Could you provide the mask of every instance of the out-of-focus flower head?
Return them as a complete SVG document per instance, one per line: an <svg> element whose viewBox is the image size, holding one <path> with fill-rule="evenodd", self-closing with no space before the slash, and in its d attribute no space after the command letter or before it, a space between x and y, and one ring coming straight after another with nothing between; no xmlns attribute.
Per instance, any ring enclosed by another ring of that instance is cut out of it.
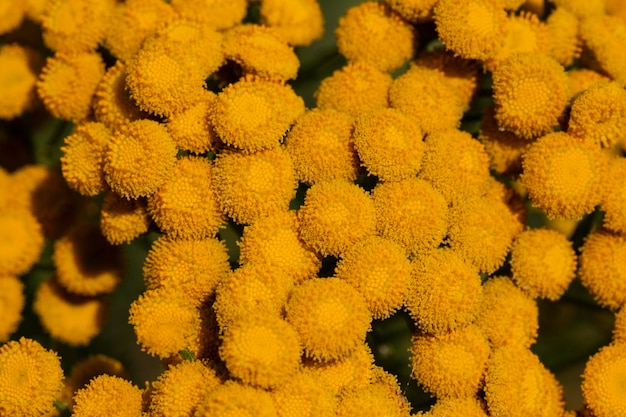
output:
<svg viewBox="0 0 626 417"><path fill-rule="evenodd" d="M197 22L205 26L217 29L226 29L234 26L242 21L246 14L248 3L244 0L171 0L170 5L182 18Z"/></svg>
<svg viewBox="0 0 626 417"><path fill-rule="evenodd" d="M0 275L22 275L29 271L39 258L44 246L44 236L40 225L32 214L24 210L5 210L0 211Z"/></svg>
<svg viewBox="0 0 626 417"><path fill-rule="evenodd" d="M85 387L77 391L73 398L74 403L72 415L78 417L93 417L105 415L109 415L114 413L122 417L143 417L142 408L143 402L142 395L142 391L128 380L116 376L108 375L100 375L91 380Z"/></svg>
<svg viewBox="0 0 626 417"><path fill-rule="evenodd" d="M152 221L148 212L146 201L144 199L128 200L119 196L113 192L108 192L105 196L101 207L100 216L100 228L103 235L110 244L114 245L118 245L132 242L134 239L147 232Z"/></svg>
<svg viewBox="0 0 626 417"><path fill-rule="evenodd" d="M178 149L189 151L193 153L204 153L208 151L215 151L219 140L209 119L209 112L217 96L211 91L205 90L203 94L203 98L192 106L181 112L171 115L167 120L167 128L175 142Z"/></svg>
<svg viewBox="0 0 626 417"><path fill-rule="evenodd" d="M570 82L570 100L589 88L594 84L600 81L610 81L610 78L594 70L586 68L575 68L566 72Z"/></svg>
<svg viewBox="0 0 626 417"><path fill-rule="evenodd" d="M405 20L413 24L418 23L424 23L432 20L433 14L433 9L437 2L437 0L384 0L383 2L402 17Z"/></svg>
<svg viewBox="0 0 626 417"><path fill-rule="evenodd" d="M8 1L3 1L0 5L0 35L3 35L12 31L20 26L25 16L25 5L23 1L14 2Z"/></svg>
<svg viewBox="0 0 626 417"><path fill-rule="evenodd" d="M22 320L22 311L25 303L24 286L19 278L15 275L3 274L0 277L0 317L2 317L0 324L0 342L8 341L11 335L16 331Z"/></svg>
<svg viewBox="0 0 626 417"><path fill-rule="evenodd" d="M566 67L572 65L577 58L581 55L582 49L582 43L579 34L579 23L577 17L562 7L556 7L548 17L546 22L549 33L550 55L562 65Z"/></svg>
<svg viewBox="0 0 626 417"><path fill-rule="evenodd" d="M43 59L38 53L31 49L17 44L3 45L0 49L0 88L3 92L0 98L0 119L12 119L21 115L25 112L34 108L38 102L38 98L35 89L37 78L43 64Z"/></svg>
<svg viewBox="0 0 626 417"><path fill-rule="evenodd" d="M289 43L295 46L307 46L322 36L324 29L324 19L321 8L317 0L262 0L260 7L260 15L261 23L274 29Z"/></svg>
<svg viewBox="0 0 626 417"><path fill-rule="evenodd" d="M607 192L600 206L604 212L603 222L603 226L608 229L617 233L626 234L626 195L619 191L626 189L626 159L622 158L618 158L610 162L609 171L606 176L607 186Z"/></svg>
<svg viewBox="0 0 626 417"><path fill-rule="evenodd" d="M549 0L558 7L562 7L563 8L575 16L580 20L583 20L589 17L604 15L605 13L604 0Z"/></svg>
<svg viewBox="0 0 626 417"><path fill-rule="evenodd" d="M522 156L530 142L510 132L506 131L499 128L495 119L495 110L492 105L484 111L478 136L478 140L483 144L490 160L490 168L499 174L517 176L522 170Z"/></svg>
<svg viewBox="0 0 626 417"><path fill-rule="evenodd" d="M469 396L467 397L448 397L440 398L428 412L419 412L414 416L419 417L443 417L461 415L468 417L489 417L479 400L474 396Z"/></svg>
<svg viewBox="0 0 626 417"><path fill-rule="evenodd" d="M626 375L626 354L624 350L624 344L613 344L604 347L598 352L591 356L587 363L583 374L582 391L586 407L592 411L594 416L601 417L606 417L623 415L626 411L626 400L623 394L623 387L622 382Z"/></svg>
<svg viewBox="0 0 626 417"><path fill-rule="evenodd" d="M587 17L581 21L580 28L580 35L584 42L584 45L591 51L594 62L602 71L606 73L614 80L623 85L626 83L626 56L623 54L615 53L626 41L626 23L620 18L616 16L598 14L596 15ZM586 3L583 1L579 1L575 3ZM594 3L601 3L599 0Z"/></svg>
<svg viewBox="0 0 626 417"><path fill-rule="evenodd" d="M272 417L278 417L277 411L272 398L268 391L248 385L234 381L229 381L212 390L208 390L203 399L198 406L194 415L196 417L216 417L239 416Z"/></svg>

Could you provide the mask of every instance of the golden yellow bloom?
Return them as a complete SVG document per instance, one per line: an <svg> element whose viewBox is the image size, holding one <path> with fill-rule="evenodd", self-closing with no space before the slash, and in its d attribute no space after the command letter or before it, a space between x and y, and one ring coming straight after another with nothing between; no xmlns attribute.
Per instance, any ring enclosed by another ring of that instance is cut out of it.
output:
<svg viewBox="0 0 626 417"><path fill-rule="evenodd" d="M4 274L0 276L0 317L2 317L0 324L0 342L4 342L10 339L11 334L16 331L22 319L22 310L25 303L24 286L18 277L12 275Z"/></svg>
<svg viewBox="0 0 626 417"><path fill-rule="evenodd" d="M624 390L623 381L626 375L626 355L623 344L613 344L602 348L599 352L590 357L585 367L582 386L583 396L586 406L592 411L594 416L601 417L609 417L623 415L626 413L626 401L624 395Z"/></svg>
<svg viewBox="0 0 626 417"><path fill-rule="evenodd" d="M626 304L626 238L618 234L614 234L605 230L599 230L588 235L581 250L578 273L583 284L589 291L600 305L608 307L612 310L618 310Z"/></svg>
<svg viewBox="0 0 626 417"><path fill-rule="evenodd" d="M530 139L550 133L554 126L558 125L558 119L564 111L569 99L569 81L561 65L551 57L534 53L516 53L499 63L493 74L493 83L494 99L496 106L496 117L499 127L526 139Z"/></svg>
<svg viewBox="0 0 626 417"><path fill-rule="evenodd" d="M219 140L209 119L210 109L217 96L211 91L205 90L202 99L184 111L171 115L167 120L167 128L175 142L178 149L185 150L195 153L204 153L208 151L214 151Z"/></svg>
<svg viewBox="0 0 626 417"><path fill-rule="evenodd" d="M315 93L316 106L322 110L331 109L346 113L354 118L362 114L389 106L388 94L392 81L391 75L363 63L348 63L347 65L336 71L330 76L325 78L319 85Z"/></svg>
<svg viewBox="0 0 626 417"><path fill-rule="evenodd" d="M353 139L356 150L363 164L371 174L377 176L383 181L399 181L416 175L420 168L425 146L422 139L423 135L418 126L414 121L399 110L388 108L372 112L358 118L354 125Z"/></svg>
<svg viewBox="0 0 626 417"><path fill-rule="evenodd" d="M295 197L297 182L289 154L281 146L272 149L250 154L234 152L223 152L218 155L213 170L213 178L218 199L224 212L239 224L253 223L261 218L276 212L288 210L290 201Z"/></svg>
<svg viewBox="0 0 626 417"><path fill-rule="evenodd" d="M570 99L575 97L597 82L602 81L610 81L610 78L600 73L590 69L584 68L575 68L566 72L570 82Z"/></svg>
<svg viewBox="0 0 626 417"><path fill-rule="evenodd" d="M65 385L61 394L60 398L57 399L66 403L71 410L73 406L73 397L76 391L82 388L89 383L91 379L103 374L126 378L126 372L121 362L117 360L101 354L97 354L88 357L77 362L73 365L69 376L65 381Z"/></svg>
<svg viewBox="0 0 626 417"><path fill-rule="evenodd" d="M538 319L539 314L538 307L535 301L514 284L510 278L501 276L490 279L483 284L483 298L479 314L475 322L494 347L511 345L529 348L534 343L537 337L539 324Z"/></svg>
<svg viewBox="0 0 626 417"><path fill-rule="evenodd" d="M317 0L262 0L260 8L260 16L262 24L273 28L289 43L295 46L307 46L322 36L324 28L323 13Z"/></svg>
<svg viewBox="0 0 626 417"><path fill-rule="evenodd" d="M91 296L113 292L121 280L122 270L122 263L121 252L118 247L110 245L102 235L98 223L83 223L75 226L54 243L53 259L61 286L73 294Z"/></svg>
<svg viewBox="0 0 626 417"><path fill-rule="evenodd" d="M614 15L619 17L626 22L626 4L622 3L621 0L605 0L604 2L606 13L610 15Z"/></svg>
<svg viewBox="0 0 626 417"><path fill-rule="evenodd" d="M286 320L294 326L300 337L305 353L309 357L324 361L335 360L345 357L355 350L364 340L366 332L369 330L371 317L364 297L353 287L344 281L336 278L316 278L304 282L295 287L286 306Z"/></svg>
<svg viewBox="0 0 626 417"><path fill-rule="evenodd" d="M285 140L285 150L290 154L298 180L310 184L326 180L341 179L352 181L357 178L359 171L359 160L353 145L352 134L353 126L352 119L349 115L330 108L324 110L316 108L301 115L287 134Z"/></svg>
<svg viewBox="0 0 626 417"><path fill-rule="evenodd" d="M18 2L3 1L0 5L0 36L10 32L19 27L23 20L25 12L25 7L24 3L20 1Z"/></svg>
<svg viewBox="0 0 626 417"><path fill-rule="evenodd" d="M151 195L169 179L176 163L177 148L174 142L164 125L154 121L141 119L131 123L114 135L108 144L104 161L104 167L105 179L113 191L123 197L137 199L135 198Z"/></svg>
<svg viewBox="0 0 626 417"><path fill-rule="evenodd" d="M465 261L450 249L438 249L415 258L413 262L412 281L405 305L414 320L421 330L430 334L440 334L459 329L470 324L477 316L482 300L481 280L476 268Z"/></svg>
<svg viewBox="0 0 626 417"><path fill-rule="evenodd" d="M612 231L619 233L626 233L626 195L618 190L623 190L626 183L626 159L622 158L618 158L610 162L609 171L606 177L607 185L607 192L604 199L601 204L601 207L604 212L603 223L604 227Z"/></svg>
<svg viewBox="0 0 626 417"><path fill-rule="evenodd" d="M411 359L412 377L418 381L426 390L436 397L467 397L475 394L479 389L490 353L489 343L478 327L474 325L469 326L441 335L415 335L412 340Z"/></svg>
<svg viewBox="0 0 626 417"><path fill-rule="evenodd" d="M449 397L439 398L433 407L427 412L419 412L414 416L419 417L438 417L459 416L461 415L465 417L488 417L488 415L484 409L480 401L477 400L475 396L471 396L467 397Z"/></svg>
<svg viewBox="0 0 626 417"><path fill-rule="evenodd" d="M586 45L591 51L596 64L600 66L601 70L606 73L614 80L623 85L626 81L626 56L623 54L616 54L615 51L626 42L626 22L619 17L601 14L593 16L589 16L583 19L580 25L580 35ZM602 3L598 0L590 3ZM576 3L585 4L583 0Z"/></svg>
<svg viewBox="0 0 626 417"><path fill-rule="evenodd" d="M54 338L71 346L85 346L96 336L100 333L106 318L109 303L103 298L88 298L74 295L67 292L60 286L55 276L42 283L37 289L33 303L33 310L37 315L46 332Z"/></svg>
<svg viewBox="0 0 626 417"><path fill-rule="evenodd" d="M490 160L490 168L499 174L517 176L522 171L522 156L530 142L512 133L504 130L500 130L495 119L495 110L492 105L484 111L478 136L478 140L483 144Z"/></svg>
<svg viewBox="0 0 626 417"><path fill-rule="evenodd" d="M44 349L37 341L23 337L16 341L11 341L0 347L0 413L7 416L22 417L36 417L53 410L53 403L63 386L63 371L60 363L60 359L55 352Z"/></svg>
<svg viewBox="0 0 626 417"><path fill-rule="evenodd" d="M393 241L376 236L373 236L363 240L342 255L342 259L338 263L335 270L335 276L349 283L364 296L373 318L378 319L385 319L402 306L409 289L412 266L407 257L406 252L399 244ZM375 258L371 254L376 254Z"/></svg>
<svg viewBox="0 0 626 417"><path fill-rule="evenodd" d="M491 415L504 415L512 417L526 417L530 416L545 417L561 416L564 412L564 402L562 396L562 388L552 373L540 362L539 358L528 349L523 347L510 345L498 348L493 351L489 360L485 377L485 390L487 404Z"/></svg>
<svg viewBox="0 0 626 417"><path fill-rule="evenodd" d="M446 234L449 226L447 204L441 193L436 190L427 182L421 179L411 178L399 182L385 183L380 183L374 188L372 196L376 213L376 230L379 235L400 244L410 255L426 252L439 246Z"/></svg>
<svg viewBox="0 0 626 417"><path fill-rule="evenodd" d="M362 387L347 387L339 394L339 401L336 410L336 417L351 417L355 416L368 417L377 417L381 416L390 417L410 417L411 406L402 394L392 374L390 379L394 380L394 387L387 383L378 381Z"/></svg>
<svg viewBox="0 0 626 417"><path fill-rule="evenodd" d="M244 0L171 0L171 7L184 19L195 21L212 28L219 29L226 29L236 25L242 21L246 14L248 3Z"/></svg>
<svg viewBox="0 0 626 417"><path fill-rule="evenodd" d="M460 3L454 0L439 0L434 9L434 18L439 37L449 51L451 50L463 58L485 60L493 56L502 44L506 28L506 13L504 9L504 2L500 0L473 0Z"/></svg>
<svg viewBox="0 0 626 417"><path fill-rule="evenodd" d="M275 405L269 392L233 381L229 381L212 390L208 391L194 414L195 417L229 417L233 416L278 417Z"/></svg>
<svg viewBox="0 0 626 417"><path fill-rule="evenodd" d="M87 118L91 110L92 99L99 83L105 72L104 64L100 55L94 52L80 52L78 53L58 53L53 57L48 58L37 83L37 93L44 103L47 110L55 117L75 122L79 122Z"/></svg>
<svg viewBox="0 0 626 417"><path fill-rule="evenodd" d="M290 377L289 382L274 389L271 392L279 417L335 417L336 400L330 388L324 385L323 380L313 372L308 370L300 370Z"/></svg>
<svg viewBox="0 0 626 417"><path fill-rule="evenodd" d="M333 180L316 183L307 192L304 203L298 213L300 224L299 230L302 240L320 254L324 256L331 255L335 256L339 255L361 240L375 233L376 222L374 204L369 194L357 185L345 180Z"/></svg>
<svg viewBox="0 0 626 417"><path fill-rule="evenodd" d="M594 207L602 201L605 191L602 180L606 173L607 167L607 161L605 156L597 145L592 142L575 138L563 132L555 132L542 137L532 144L524 155L523 162L523 172L521 179L529 194L534 206L544 210L549 218L556 218L577 219L584 215L593 211Z"/></svg>
<svg viewBox="0 0 626 417"><path fill-rule="evenodd" d="M558 7L562 7L575 16L580 20L588 18L592 16L604 15L605 11L604 2L603 0L550 0Z"/></svg>
<svg viewBox="0 0 626 417"><path fill-rule="evenodd" d="M108 192L103 201L100 213L100 228L103 235L110 244L114 245L118 245L132 242L134 239L147 232L151 223L151 219L148 213L145 200L141 199L133 200L124 199L113 192Z"/></svg>
<svg viewBox="0 0 626 417"><path fill-rule="evenodd" d="M26 111L31 110L37 103L37 96L35 90L36 81L42 65L42 59L40 55L29 48L21 46L17 44L3 45L0 49L0 88L3 92L0 98L0 119L12 119L21 115ZM15 4L13 7L18 8Z"/></svg>
<svg viewBox="0 0 626 417"><path fill-rule="evenodd" d="M207 391L216 388L220 385L220 381L214 370L201 361L196 360L192 361L184 361L179 364L170 367L160 375L156 381L151 385L150 415L154 417L192 416Z"/></svg>
<svg viewBox="0 0 626 417"><path fill-rule="evenodd" d="M64 155L60 158L63 177L71 188L83 195L94 196L101 193L107 189L107 185L104 176L103 166L105 149L112 136L110 131L103 123L87 122L77 126L73 133L64 139L64 145L61 149Z"/></svg>
<svg viewBox="0 0 626 417"><path fill-rule="evenodd" d="M578 34L579 30L579 25L577 17L562 7L556 7L548 17L546 23L549 31L550 55L565 67L573 65L575 59L579 57L582 51L582 43Z"/></svg>
<svg viewBox="0 0 626 417"><path fill-rule="evenodd" d="M438 0L383 0L383 2L400 15L405 20L411 23L423 23L432 20L433 10Z"/></svg>
<svg viewBox="0 0 626 417"><path fill-rule="evenodd" d="M0 275L22 275L29 271L39 258L44 246L44 237L40 226L35 217L25 210L16 210L10 211L6 209L0 212Z"/></svg>
<svg viewBox="0 0 626 417"><path fill-rule="evenodd" d="M108 375L100 375L93 379L83 388L77 391L73 398L74 404L72 415L78 417L94 417L114 414L120 417L142 417L142 391L130 382L120 377Z"/></svg>

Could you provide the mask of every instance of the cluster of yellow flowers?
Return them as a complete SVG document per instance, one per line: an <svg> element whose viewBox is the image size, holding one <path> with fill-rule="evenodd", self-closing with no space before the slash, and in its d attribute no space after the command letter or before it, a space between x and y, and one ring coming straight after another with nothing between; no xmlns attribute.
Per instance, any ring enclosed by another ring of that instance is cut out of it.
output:
<svg viewBox="0 0 626 417"><path fill-rule="evenodd" d="M0 416L59 415L62 410L76 416L233 416L288 417L411 416L411 407L394 375L375 365L366 337L373 320L385 320L404 307L415 324L410 350L411 375L437 402L414 416L613 417L626 415L626 126L626 56L618 52L626 42L626 3L615 0L370 0L350 8L339 21L335 39L346 64L321 82L314 95L316 107L309 109L290 83L297 78L300 62L293 48L307 46L322 35L323 15L317 0L0 0L0 119L8 121L42 111L75 125L64 141L57 167L31 163L0 169L0 342ZM120 361L98 354L75 364L65 379L58 355L31 338L15 339L26 301L21 278L48 252L51 272L32 295L32 310L49 336L73 347L87 346L101 331L107 315L109 295L117 290L123 275L123 247L151 231L159 231L143 263L144 293L129 306L129 319L142 350L159 358L167 369L142 389L134 386ZM537 299L559 300L577 277L598 304L616 314L613 341L589 358L582 378L583 409L566 411L562 385L531 350L540 328ZM578 248L557 220L578 221L601 209L604 218ZM228 222L242 228L236 251L219 236ZM531 205L555 222L529 229L527 208ZM461 129L464 116L477 109L483 118L475 132Z"/></svg>

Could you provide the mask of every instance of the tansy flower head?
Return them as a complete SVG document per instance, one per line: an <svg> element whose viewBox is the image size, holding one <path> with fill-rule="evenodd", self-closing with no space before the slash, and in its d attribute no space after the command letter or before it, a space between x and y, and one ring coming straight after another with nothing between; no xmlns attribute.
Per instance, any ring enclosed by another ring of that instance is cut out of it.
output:
<svg viewBox="0 0 626 417"><path fill-rule="evenodd" d="M240 416L271 417L278 417L275 405L269 392L233 381L228 381L226 383L208 391L194 414L195 417L219 417Z"/></svg>
<svg viewBox="0 0 626 417"><path fill-rule="evenodd" d="M409 417L411 408L408 402L404 397L397 386L392 387L384 383L373 383L368 385L360 387L347 387L340 393L336 411L336 417L349 417L357 415L364 417L376 417L380 416L393 417Z"/></svg>
<svg viewBox="0 0 626 417"><path fill-rule="evenodd" d="M73 407L73 403L72 398L75 392L82 388L89 383L91 379L103 374L125 378L126 372L122 363L117 360L101 354L97 354L88 357L77 362L72 366L70 374L66 379L64 388L60 399L66 402L70 409Z"/></svg>
<svg viewBox="0 0 626 417"><path fill-rule="evenodd" d="M287 383L300 364L300 358L302 350L297 332L290 324L279 318L275 317L254 318L250 317L239 322L227 329L222 336L222 342L220 348L220 356L231 375L245 383L265 388L273 388Z"/></svg>
<svg viewBox="0 0 626 417"><path fill-rule="evenodd" d="M532 144L524 155L522 181L528 192L534 206L544 210L549 218L557 218L576 219L593 211L594 207L601 202L605 192L602 179L606 175L607 161L605 156L597 145L592 142L572 137L565 132L555 132L542 137Z"/></svg>
<svg viewBox="0 0 626 417"><path fill-rule="evenodd" d="M22 310L25 303L24 286L18 277L11 275L3 275L0 278L0 316L2 320L0 324L0 342L5 342L10 338L11 334L16 331L22 319Z"/></svg>
<svg viewBox="0 0 626 417"><path fill-rule="evenodd" d="M105 179L113 191L125 198L135 198L151 195L168 180L176 162L176 145L164 125L157 122L142 119L131 123L126 127L115 134L108 144L104 161L104 167Z"/></svg>
<svg viewBox="0 0 626 417"><path fill-rule="evenodd" d="M622 54L615 54L614 51L626 42L626 22L617 16L598 14L595 16L588 16L581 21L580 28L580 35L584 42L586 47L591 51L596 64L613 79L619 82L623 85L626 81L626 57ZM576 3L585 3L581 1Z"/></svg>
<svg viewBox="0 0 626 417"><path fill-rule="evenodd" d="M4 210L0 212L0 275L21 275L26 273L36 263L39 258L44 245L44 237L40 226L35 217L25 210L18 210L12 211Z"/></svg>
<svg viewBox="0 0 626 417"><path fill-rule="evenodd" d="M471 325L442 335L415 335L412 340L411 359L412 376L429 392L437 397L468 397L476 393L481 383L490 351L489 343L476 325Z"/></svg>
<svg viewBox="0 0 626 417"><path fill-rule="evenodd" d="M562 7L556 7L548 17L546 21L549 33L549 39L550 55L565 67L570 66L574 63L574 60L580 56L582 49L582 43L578 34L579 26L578 19L566 9Z"/></svg>
<svg viewBox="0 0 626 417"><path fill-rule="evenodd" d="M336 400L331 390L323 384L323 380L313 372L309 370L300 370L290 377L289 382L276 388L271 391L279 416L306 417L314 416L323 417L335 417L335 412Z"/></svg>
<svg viewBox="0 0 626 417"><path fill-rule="evenodd" d="M171 115L167 120L167 128L175 142L178 149L185 150L195 153L204 153L208 151L214 151L218 142L218 138L209 119L209 111L213 104L216 98L216 94L205 89L202 99L182 112Z"/></svg>
<svg viewBox="0 0 626 417"><path fill-rule="evenodd" d="M324 256L331 255L336 256L345 251L360 240L375 233L375 213L374 204L369 194L353 183L343 180L333 180L318 183L312 186L307 192L304 203L298 212L300 223L299 231L301 238L317 252Z"/></svg>
<svg viewBox="0 0 626 417"><path fill-rule="evenodd" d="M73 398L74 404L72 415L78 417L94 417L114 413L121 417L142 417L142 391L130 382L120 377L108 375L100 375L93 379L83 388L77 391Z"/></svg>
<svg viewBox="0 0 626 417"><path fill-rule="evenodd" d="M171 0L171 6L182 18L197 22L203 25L217 29L226 29L236 25L242 21L246 14L248 3L244 0Z"/></svg>
<svg viewBox="0 0 626 417"><path fill-rule="evenodd" d="M602 81L610 81L610 78L596 71L586 68L575 68L566 72L570 82L570 99L575 97L597 82Z"/></svg>
<svg viewBox="0 0 626 417"><path fill-rule="evenodd" d="M596 417L606 417L622 415L626 412L626 401L624 397L624 388L622 382L626 376L626 355L623 344L615 344L603 347L600 351L591 356L586 365L583 375L582 391L586 407L590 409Z"/></svg>
<svg viewBox="0 0 626 417"><path fill-rule="evenodd" d="M324 110L316 108L301 115L287 134L285 138L285 149L291 156L296 174L299 181L309 184L327 180L342 179L352 181L357 178L359 171L359 160L353 145L352 135L353 127L352 119L349 115L330 108Z"/></svg>
<svg viewBox="0 0 626 417"><path fill-rule="evenodd" d="M397 243L377 236L373 236L360 242L342 255L342 259L338 262L335 272L336 277L346 281L359 291L365 298L374 319L386 318L403 305L410 284L412 267L403 248ZM376 258L370 255L376 253Z"/></svg>
<svg viewBox="0 0 626 417"><path fill-rule="evenodd" d="M499 127L526 139L531 139L551 132L553 127L558 124L558 120L567 105L569 97L569 84L568 79L562 66L551 57L534 53L516 53L505 59L499 63L493 74L493 83L494 99L496 106L496 117Z"/></svg>
<svg viewBox="0 0 626 417"><path fill-rule="evenodd" d="M473 0L464 2L460 4L454 0L439 0L434 9L434 18L439 37L446 47L462 57L468 59L486 60L492 56L502 44L506 26L506 15L503 2L499 0Z"/></svg>
<svg viewBox="0 0 626 417"><path fill-rule="evenodd" d="M461 415L468 417L488 417L488 415L484 409L480 401L473 396L466 397L461 397L457 398L453 397L449 397L439 398L433 407L428 412L418 413L414 416L419 417L443 417Z"/></svg>
<svg viewBox="0 0 626 417"><path fill-rule="evenodd" d="M341 359L351 353L364 341L365 335L369 328L371 317L365 299L356 289L344 281L336 278L329 278L321 279L317 278L306 281L294 288L286 306L286 320L293 325L299 335L306 355L315 359L324 361Z"/></svg>
<svg viewBox="0 0 626 417"><path fill-rule="evenodd" d="M437 0L384 0L384 3L400 15L405 20L411 23L421 23L426 22L432 19L433 9L437 2Z"/></svg>
<svg viewBox="0 0 626 417"><path fill-rule="evenodd" d="M439 246L448 231L448 209L445 198L427 182L421 179L411 178L398 182L380 183L374 188L372 196L376 213L376 232L383 237L398 243L411 255L422 252L426 252Z"/></svg>
<svg viewBox="0 0 626 417"><path fill-rule="evenodd" d="M42 58L34 50L15 44L5 45L0 48L0 87L4 93L0 97L0 119L12 119L21 115L25 112L33 108L37 103L37 99L35 88L37 77L42 65Z"/></svg>
<svg viewBox="0 0 626 417"><path fill-rule="evenodd" d="M604 227L612 231L619 233L626 234L626 194L617 190L623 190L626 186L626 159L622 158L618 158L610 162L609 171L605 178L607 190L615 190L607 192L600 206L604 212L603 223Z"/></svg>
<svg viewBox="0 0 626 417"><path fill-rule="evenodd" d="M3 35L10 32L19 27L23 20L25 13L25 6L23 2L12 3L8 2L4 2L0 7L0 34Z"/></svg>
<svg viewBox="0 0 626 417"><path fill-rule="evenodd" d="M315 93L316 106L321 109L332 109L346 113L353 117L357 117L361 114L387 107L389 103L388 94L393 78L388 74L364 63L349 63L322 81Z"/></svg>
<svg viewBox="0 0 626 417"><path fill-rule="evenodd" d="M323 14L320 6L317 0L263 0L261 3L260 12L261 22L265 25L273 28L289 43L296 46L306 46L322 36L324 28Z"/></svg>
<svg viewBox="0 0 626 417"><path fill-rule="evenodd" d="M21 417L39 416L53 410L53 403L63 386L63 371L60 363L60 359L55 352L44 349L37 341L23 337L16 341L11 341L0 347L0 411L3 415Z"/></svg>
<svg viewBox="0 0 626 417"><path fill-rule="evenodd" d="M359 117L355 122L353 137L355 147L360 159L366 167L370 174L377 176L383 181L397 181L414 176L420 168L425 146L422 138L423 134L418 126L414 121L399 110L389 108L379 110Z"/></svg>
<svg viewBox="0 0 626 417"><path fill-rule="evenodd" d="M110 244L117 245L130 242L148 231L151 221L144 199L128 200L119 196L113 192L108 192L105 197L101 207L100 216L100 228L103 235Z"/></svg>
<svg viewBox="0 0 626 417"><path fill-rule="evenodd" d="M293 90L290 86L271 81L248 77L228 86L219 93L210 110L210 119L215 131L223 142L246 152L252 152L276 147L282 139L285 133L297 118L305 111L304 102Z"/></svg>
<svg viewBox="0 0 626 417"><path fill-rule="evenodd" d="M49 57L40 75L40 79L37 83L37 93L44 103L47 110L55 117L76 122L83 120L89 115L93 96L99 83L105 72L104 64L100 55L94 52L80 52L76 53L58 53L53 57Z"/></svg>
<svg viewBox="0 0 626 417"><path fill-rule="evenodd" d="M72 346L85 346L100 332L105 322L108 304L104 298L88 298L74 295L67 292L58 284L57 280L53 277L42 283L37 289L33 303L33 310L37 315L44 329L54 338Z"/></svg>
<svg viewBox="0 0 626 417"><path fill-rule="evenodd" d="M413 260L412 280L406 302L409 312L421 330L430 334L440 334L459 329L471 323L477 316L482 300L481 280L476 268L471 265L449 249L440 249L432 251Z"/></svg>
<svg viewBox="0 0 626 417"><path fill-rule="evenodd" d="M290 156L281 146L272 149L250 154L231 152L220 153L213 168L213 178L218 199L224 212L238 223L243 224L252 223L261 218L275 212L288 210L290 201L295 197L297 183Z"/></svg>
<svg viewBox="0 0 626 417"><path fill-rule="evenodd" d="M500 130L495 119L495 110L493 106L489 106L485 111L482 118L481 125L478 136L478 140L483 144L490 160L490 168L497 173L505 175L513 175L517 176L522 170L522 156L529 144L529 141L519 137L511 132Z"/></svg>

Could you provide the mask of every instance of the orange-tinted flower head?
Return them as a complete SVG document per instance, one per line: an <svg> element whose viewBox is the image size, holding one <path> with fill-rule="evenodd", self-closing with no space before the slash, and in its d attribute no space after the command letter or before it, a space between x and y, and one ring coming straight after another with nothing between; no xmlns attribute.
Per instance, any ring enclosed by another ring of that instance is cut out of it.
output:
<svg viewBox="0 0 626 417"><path fill-rule="evenodd" d="M596 417L603 417L618 416L626 413L626 400L624 396L624 389L622 382L626 376L626 355L623 344L614 344L602 348L600 351L591 356L587 363L583 374L582 391L586 407L590 409Z"/></svg>
<svg viewBox="0 0 626 417"><path fill-rule="evenodd" d="M103 201L100 214L100 228L103 235L110 244L114 245L118 245L132 242L134 239L147 232L152 221L148 213L147 206L145 199L128 200L112 192L108 192Z"/></svg>
<svg viewBox="0 0 626 417"><path fill-rule="evenodd" d="M307 46L322 36L324 29L324 20L321 8L317 0L263 0L261 3L260 12L261 22L265 25L273 28L289 43L295 46Z"/></svg>
<svg viewBox="0 0 626 417"><path fill-rule="evenodd" d="M37 103L37 96L35 90L37 77L42 65L42 59L40 55L29 48L14 44L5 45L0 48L0 88L3 92L0 98L0 119L12 119L21 115L26 111L33 109Z"/></svg>
<svg viewBox="0 0 626 417"><path fill-rule="evenodd" d="M120 377L108 375L100 375L91 380L85 387L77 391L73 399L74 403L72 415L78 417L93 417L101 415L108 415L114 413L119 413L122 409L124 417L143 417L142 406L143 402L142 397L142 391L130 382Z"/></svg>
<svg viewBox="0 0 626 417"><path fill-rule="evenodd" d="M236 25L242 21L246 14L248 3L244 0L171 0L171 7L184 19L197 22L208 27L219 29L226 29Z"/></svg>
<svg viewBox="0 0 626 417"><path fill-rule="evenodd" d="M0 315L3 319L0 323L0 342L8 341L12 333L16 331L22 319L22 310L25 303L24 286L19 278L14 275L4 274L0 276Z"/></svg>

